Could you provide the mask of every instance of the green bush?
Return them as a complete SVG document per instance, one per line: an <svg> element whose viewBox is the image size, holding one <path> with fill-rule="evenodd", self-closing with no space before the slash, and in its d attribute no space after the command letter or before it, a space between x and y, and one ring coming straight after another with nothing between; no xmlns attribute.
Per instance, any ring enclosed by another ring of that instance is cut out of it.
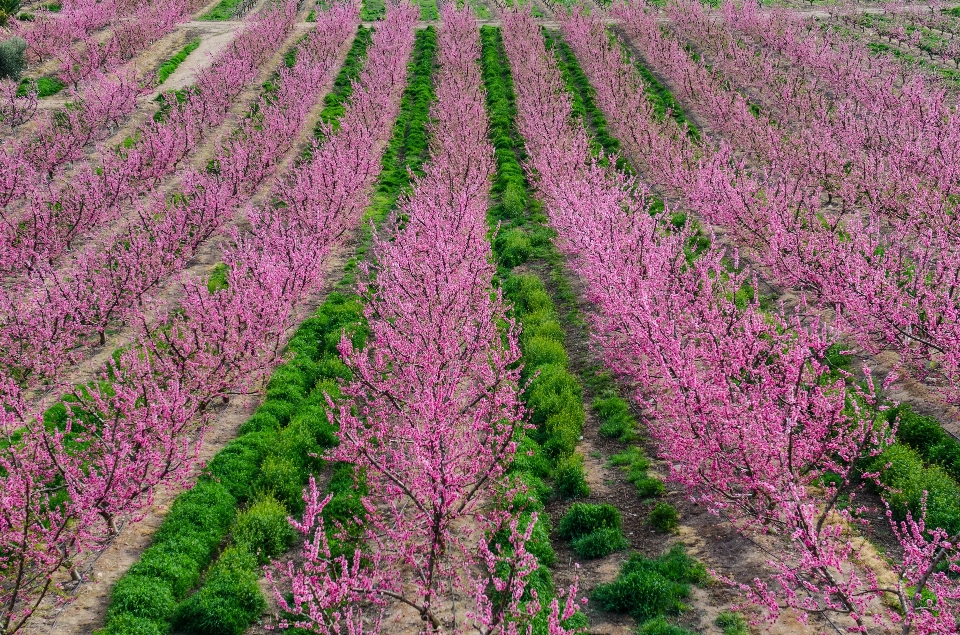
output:
<svg viewBox="0 0 960 635"><path fill-rule="evenodd" d="M272 414L259 408L241 427L239 431L240 435L244 436L252 433L264 431L277 431L281 426L280 421Z"/></svg>
<svg viewBox="0 0 960 635"><path fill-rule="evenodd" d="M534 338L540 338L554 341L562 344L565 339L565 334L562 327L553 314L548 312L541 311L524 316L523 325L523 330L521 334L521 341L525 343L527 341Z"/></svg>
<svg viewBox="0 0 960 635"><path fill-rule="evenodd" d="M622 517L616 507L607 503L600 504L574 503L560 521L558 527L558 533L562 538L570 540L581 537L603 528L622 529Z"/></svg>
<svg viewBox="0 0 960 635"><path fill-rule="evenodd" d="M130 574L144 578L151 578L165 582L168 586L174 598L181 598L199 582L201 567L192 554L181 550L182 545L180 541L172 540L152 547L144 551L140 558L130 569Z"/></svg>
<svg viewBox="0 0 960 635"><path fill-rule="evenodd" d="M265 564L272 558L287 550L294 537L293 530L289 523L287 509L275 499L269 496L264 496L239 515L232 529L233 541L257 556L260 564Z"/></svg>
<svg viewBox="0 0 960 635"><path fill-rule="evenodd" d="M559 462L554 474L554 483L557 494L564 498L576 498L589 496L590 490L585 477L582 455L573 455L566 457Z"/></svg>
<svg viewBox="0 0 960 635"><path fill-rule="evenodd" d="M619 397L596 398L591 406L600 424L599 431L602 436L609 438L616 438L627 437L635 431L636 424L627 402Z"/></svg>
<svg viewBox="0 0 960 635"><path fill-rule="evenodd" d="M160 622L147 618L135 616L127 613L123 613L111 618L108 617L108 621L105 628L94 631L94 635L165 635L168 630L168 626L166 622Z"/></svg>
<svg viewBox="0 0 960 635"><path fill-rule="evenodd" d="M542 366L550 364L565 368L568 364L567 354L562 343L552 339L540 336L535 336L524 341L523 350L524 372L528 378L536 370Z"/></svg>
<svg viewBox="0 0 960 635"><path fill-rule="evenodd" d="M628 614L641 622L663 614L678 614L685 608L682 602L689 594L689 586L672 581L653 571L641 571L619 576L614 582L598 585L591 595L591 601L607 612Z"/></svg>
<svg viewBox="0 0 960 635"><path fill-rule="evenodd" d="M577 538L572 541L572 548L580 557L592 559L601 558L617 551L621 551L629 547L629 543L619 528L606 527L598 529L586 535Z"/></svg>
<svg viewBox="0 0 960 635"><path fill-rule="evenodd" d="M221 483L237 500L246 500L251 494L250 487L258 472L262 461L276 441L277 436L274 430L246 434L233 440L213 457L208 466L208 472L212 478Z"/></svg>
<svg viewBox="0 0 960 635"><path fill-rule="evenodd" d="M908 510L916 517L920 511L924 493L927 492L927 513L926 526L931 527L941 527L951 534L960 531L960 485L938 465L925 467L921 458L913 449L897 443L890 446L872 462L871 471L880 471L880 482L889 489L884 495L897 519L904 519ZM890 468L883 469L889 462Z"/></svg>
<svg viewBox="0 0 960 635"><path fill-rule="evenodd" d="M509 229L497 235L493 245L493 250L502 266L511 269L526 262L530 257L533 250L526 232L520 229Z"/></svg>
<svg viewBox="0 0 960 635"><path fill-rule="evenodd" d="M14 36L0 42L0 78L7 78L15 81L19 79L26 65L25 52L27 48L27 42L21 38Z"/></svg>
<svg viewBox="0 0 960 635"><path fill-rule="evenodd" d="M654 507L651 511L648 520L651 526L657 530L665 533L675 531L679 525L679 514L675 507L669 503L660 501Z"/></svg>
<svg viewBox="0 0 960 635"><path fill-rule="evenodd" d="M262 615L266 608L266 602L258 584L258 573L255 557L239 547L226 550L211 571L207 581L202 588L179 606L173 620L174 628L189 635L241 635L253 621Z"/></svg>
<svg viewBox="0 0 960 635"><path fill-rule="evenodd" d="M690 590L689 585L704 583L707 578L704 566L689 557L682 546L676 545L666 554L657 559L650 559L634 553L623 566L618 576L613 582L598 585L590 597L601 609L611 612L628 614L642 622L667 614L677 614L684 610L683 600L689 596Z"/></svg>
<svg viewBox="0 0 960 635"><path fill-rule="evenodd" d="M107 626L111 628L115 616L119 619L123 615L150 619L161 623L172 615L176 607L176 602L169 585L160 579L138 575L125 575L117 583L112 590L110 607L107 614Z"/></svg>
<svg viewBox="0 0 960 635"><path fill-rule="evenodd" d="M526 209L528 199L525 186L521 178L508 183L504 189L502 196L502 204L507 214L513 218L518 218L522 217Z"/></svg>
<svg viewBox="0 0 960 635"><path fill-rule="evenodd" d="M288 456L272 455L266 458L261 466L260 474L255 483L254 490L270 494L294 513L299 513L303 508L302 492L307 476L304 469Z"/></svg>
<svg viewBox="0 0 960 635"><path fill-rule="evenodd" d="M740 615L734 612L723 612L715 619L715 624L722 629L724 635L749 635L749 631L746 620Z"/></svg>
<svg viewBox="0 0 960 635"><path fill-rule="evenodd" d="M540 279L533 274L512 275L507 281L505 287L506 293L514 303L514 307L518 314L522 317L528 314L543 311L553 312L553 302Z"/></svg>
<svg viewBox="0 0 960 635"><path fill-rule="evenodd" d="M632 481L636 488L638 496L642 498L650 498L662 495L665 491L665 485L660 479L654 476L646 476L637 478Z"/></svg>
<svg viewBox="0 0 960 635"><path fill-rule="evenodd" d="M537 426L539 439L547 456L556 459L569 455L573 452L582 433L585 416L582 399L582 388L578 380L563 367L552 364L548 364L540 367L540 373L530 384L526 394L527 405L531 412L531 423Z"/></svg>
<svg viewBox="0 0 960 635"><path fill-rule="evenodd" d="M695 635L693 632L668 622L665 617L661 616L643 623L637 631L638 635Z"/></svg>
<svg viewBox="0 0 960 635"><path fill-rule="evenodd" d="M296 406L287 401L277 400L271 400L267 399L257 410L257 414L266 414L274 416L281 426L287 425L291 417L296 410Z"/></svg>
<svg viewBox="0 0 960 635"><path fill-rule="evenodd" d="M175 501L163 524L154 536L154 545L168 540L177 539L189 533L203 541L210 550L216 547L232 522L234 517L236 501L226 488L215 482L201 480L194 488L180 495Z"/></svg>
<svg viewBox="0 0 960 635"><path fill-rule="evenodd" d="M890 419L899 418L897 434L898 441L911 447L926 461L939 465L955 479L960 479L960 443L948 434L936 419L916 414L907 406L900 406L889 412Z"/></svg>

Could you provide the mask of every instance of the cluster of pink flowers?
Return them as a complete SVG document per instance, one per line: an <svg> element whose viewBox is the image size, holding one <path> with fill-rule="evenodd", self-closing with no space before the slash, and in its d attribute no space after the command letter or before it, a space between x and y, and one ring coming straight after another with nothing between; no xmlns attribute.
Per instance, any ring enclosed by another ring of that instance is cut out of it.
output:
<svg viewBox="0 0 960 635"><path fill-rule="evenodd" d="M89 36L80 43L75 43L60 54L61 66L59 76L61 80L76 87L85 79L98 72L112 72L129 60L172 31L178 23L189 20L192 14L207 4L204 0L163 0L156 2L139 4L130 15L117 22L106 40Z"/></svg>
<svg viewBox="0 0 960 635"><path fill-rule="evenodd" d="M151 191L185 159L202 134L226 118L232 97L260 73L257 65L276 49L278 41L293 27L295 1L265 14L248 37L241 36L212 69L198 80L196 92L182 105L173 107L163 122L146 124L136 145L121 152L104 152L100 166L81 165L69 183L62 181L27 204L30 212L7 243L8 270L16 274L0 296L0 338L4 343L3 365L30 380L55 377L59 369L83 352L82 345L104 341L105 329L139 314L145 300L190 259L198 246L229 221L237 209L272 173L273 168L297 138L316 97L335 65L337 51L345 36L318 30L301 50L316 46L321 64L307 56L301 64L278 70L278 89L260 98L255 115L242 121L238 130L217 149L216 170L186 169L177 174L182 185L171 201ZM76 235L90 237L83 246L54 263L49 260L65 251Z"/></svg>
<svg viewBox="0 0 960 635"><path fill-rule="evenodd" d="M78 40L86 39L88 35L109 25L114 21L127 15L138 5L137 0L65 0L57 12L42 8L34 11L34 18L29 21L15 20L10 28L14 34L24 39L28 44L28 59L35 62L42 62L55 56L70 48Z"/></svg>
<svg viewBox="0 0 960 635"><path fill-rule="evenodd" d="M176 307L147 299L136 313L134 341L116 355L96 383L75 391L60 425L44 426L38 414L27 412L15 381L4 377L3 449L0 458L0 494L9 513L0 520L0 632L18 631L49 592L65 584L65 571L78 578L83 560L98 551L116 534L119 520L133 518L148 505L157 484L182 482L189 474L215 401L254 387L280 358L284 339L295 321L295 309L322 280L322 258L360 218L380 167L378 159L397 113L416 13L409 9L391 14L375 36L366 71L355 84L351 106L336 134L276 183L269 207L247 210L247 230L231 230L222 257L227 269L226 284L209 287L203 279L182 279ZM328 85L343 50L359 23L358 6L338 4L318 15L316 29L298 46L295 66L280 73L281 85L260 111L276 107L294 111L292 128L299 129L322 87ZM230 162L252 155L235 150L221 162L221 173L242 179L247 166ZM273 153L293 142L248 135L249 141ZM266 134L292 134L271 123L282 119L267 114L262 122ZM242 183L231 186L242 193Z"/></svg>
<svg viewBox="0 0 960 635"><path fill-rule="evenodd" d="M679 98L706 121L718 140L696 148L672 133L672 150L649 138L652 123L645 118L623 119L617 125L629 129L630 149L657 184L682 196L685 204L706 221L719 225L782 285L803 290L820 306L840 316L839 327L869 352L896 351L910 375L942 384L944 398L954 404L960 397L960 294L960 253L953 202L958 193L960 119L952 115L945 92L917 74L906 75L895 90L889 80L896 79L897 65L874 61L855 45L831 46L784 17L770 22L749 8L726 7L727 22L718 24L692 3L679 3L668 11L680 31L709 49L713 69L690 57L681 40L658 28L656 11L630 5L616 11L647 63L667 78ZM728 22L750 32L784 60L741 45L729 32ZM729 85L730 81L759 98L767 111L757 116L742 93Z"/></svg>
<svg viewBox="0 0 960 635"><path fill-rule="evenodd" d="M322 513L327 503L312 480L304 495L307 506L303 521L294 523L305 535L303 558L270 574L285 584L276 592L279 605L294 615L288 622L321 633L390 633L395 619L424 624L425 632L503 634L530 632L531 621L541 608L538 600L522 601L527 580L538 564L525 548L536 519L522 527L509 510L497 510L493 499L514 494L505 477L525 420L517 392L519 376L517 334L499 292L491 293L494 272L485 218L494 166L478 60L481 45L473 13L447 5L442 10L430 144L431 157L423 177L415 180L413 193L400 204L390 234L376 237L370 283L360 284L371 335L365 348L357 350L346 337L339 348L353 375L337 414L340 442L329 458L353 463L368 483L360 546L353 555L333 555L325 525ZM560 624L577 609L571 593L562 607L555 598L541 619L551 635L570 632ZM490 537L502 530L508 538L502 545L491 549Z"/></svg>
<svg viewBox="0 0 960 635"><path fill-rule="evenodd" d="M926 531L922 522L891 523L906 555L892 562L895 582L883 582L864 562L866 543L848 530L865 524L866 509L855 499L857 461L876 455L891 442L894 428L881 422L882 401L865 367L865 389L829 369L826 350L838 341L837 329L801 313L763 310L758 299L741 295L747 283L756 284L747 270L738 272L735 254L730 254L714 240L695 254L692 228L675 229L669 211L655 212L649 206L645 187L591 156L589 137L573 116L563 81L549 53L543 48L538 27L528 14L504 14L504 40L516 82L518 127L525 138L531 174L544 200L560 246L587 287L588 298L597 306L593 319L595 342L609 367L634 385L638 401L646 406L661 455L669 461L672 479L684 486L690 496L750 535L772 534L771 580L740 586L748 600L766 609L774 619L786 607L805 612L841 614L851 631L866 632L870 625L879 624L917 633L953 633L960 587L941 567L959 571L955 537L940 530ZM601 20L576 11L560 20L568 41L581 61L614 132L630 150L643 147L642 161L650 161L669 178L698 168L684 130L671 121L659 121L644 95L644 85L616 42L611 42ZM924 588L938 596L935 606L920 596ZM896 598L898 609L888 609L886 598ZM837 505L842 496L850 496L853 504ZM734 271L724 261L733 255Z"/></svg>

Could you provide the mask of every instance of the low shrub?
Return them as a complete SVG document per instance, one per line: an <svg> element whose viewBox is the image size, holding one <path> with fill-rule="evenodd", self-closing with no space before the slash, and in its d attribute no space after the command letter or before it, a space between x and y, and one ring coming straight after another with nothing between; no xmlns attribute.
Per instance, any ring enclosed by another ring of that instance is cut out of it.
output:
<svg viewBox="0 0 960 635"><path fill-rule="evenodd" d="M660 479L654 476L645 475L632 480L636 488L637 493L640 498L650 498L660 496L665 492L665 485Z"/></svg>
<svg viewBox="0 0 960 635"><path fill-rule="evenodd" d="M665 617L661 616L643 623L637 631L638 635L696 635L693 632L668 622Z"/></svg>
<svg viewBox="0 0 960 635"><path fill-rule="evenodd" d="M530 377L536 370L545 365L550 364L560 367L566 368L568 364L568 358L562 342L549 338L537 335L526 340L523 345L524 378Z"/></svg>
<svg viewBox="0 0 960 635"><path fill-rule="evenodd" d="M715 620L715 625L722 629L724 635L749 635L749 631L747 621L740 615L734 612L721 612Z"/></svg>
<svg viewBox="0 0 960 635"><path fill-rule="evenodd" d="M266 602L258 584L257 558L240 547L231 547L224 552L212 569L203 587L179 606L173 619L173 628L189 635L241 635L254 620L261 616L266 609Z"/></svg>
<svg viewBox="0 0 960 635"><path fill-rule="evenodd" d="M532 246L529 238L524 231L516 229L511 229L501 233L496 237L494 248L501 266L508 268L512 268L524 263L530 258L532 251Z"/></svg>
<svg viewBox="0 0 960 635"><path fill-rule="evenodd" d="M249 508L239 514L232 529L232 536L234 543L245 548L257 557L260 564L266 564L271 558L279 555L288 549L294 537L293 531L288 521L288 513L286 507L271 496L264 496L255 501Z"/></svg>
<svg viewBox="0 0 960 635"><path fill-rule="evenodd" d="M110 609L107 614L107 626L115 630L113 616L127 615L135 617L144 618L161 623L165 622L174 611L176 607L176 601L169 585L161 579L140 575L126 575L119 580L112 590Z"/></svg>
<svg viewBox="0 0 960 635"><path fill-rule="evenodd" d="M880 472L880 481L889 490L884 493L896 518L904 519L908 510L916 516L920 513L923 497L926 492L927 515L925 524L929 527L940 527L952 534L960 530L960 486L942 467L935 465L927 467L916 451L904 445L897 443L890 446L871 463L869 470Z"/></svg>
<svg viewBox="0 0 960 635"><path fill-rule="evenodd" d="M611 612L628 614L642 622L669 614L678 614L685 609L683 602L690 594L689 585L706 582L706 572L703 566L687 556L683 547L678 545L658 559L650 559L634 553L623 566L618 576L613 582L598 585L590 597L601 609Z"/></svg>
<svg viewBox="0 0 960 635"><path fill-rule="evenodd" d="M570 540L581 537L603 528L622 529L622 518L617 508L609 504L574 503L559 522L557 531L562 538Z"/></svg>
<svg viewBox="0 0 960 635"><path fill-rule="evenodd" d="M540 279L535 274L520 274L510 276L505 285L506 293L514 303L514 308L522 318L528 314L543 311L553 313L553 302Z"/></svg>
<svg viewBox="0 0 960 635"><path fill-rule="evenodd" d="M131 575L160 580L166 583L174 598L181 598L192 588L196 585L200 577L201 566L191 554L182 550L183 544L179 541L171 540L145 550L138 561L130 569Z"/></svg>
<svg viewBox="0 0 960 635"><path fill-rule="evenodd" d="M563 498L576 498L589 496L590 490L585 478L583 456L578 454L566 457L559 462L554 473L554 484L556 493Z"/></svg>
<svg viewBox="0 0 960 635"><path fill-rule="evenodd" d="M594 400L591 406L600 424L599 433L603 436L609 438L625 438L630 436L636 428L636 423L630 411L629 404L624 400L615 396L603 398L598 398Z"/></svg>
<svg viewBox="0 0 960 635"><path fill-rule="evenodd" d="M661 501L654 506L649 515L648 521L652 527L658 531L666 533L675 531L679 525L679 514L675 507L669 503Z"/></svg>
<svg viewBox="0 0 960 635"><path fill-rule="evenodd" d="M581 557L591 559L601 558L615 552L624 550L629 547L629 543L619 528L608 528L599 529L573 540L572 545L573 550Z"/></svg>
<svg viewBox="0 0 960 635"><path fill-rule="evenodd" d="M265 494L269 494L282 503L292 512L297 513L303 510L302 490L307 477L305 470L292 459L281 455L270 455L262 463L260 473L254 485L254 490Z"/></svg>

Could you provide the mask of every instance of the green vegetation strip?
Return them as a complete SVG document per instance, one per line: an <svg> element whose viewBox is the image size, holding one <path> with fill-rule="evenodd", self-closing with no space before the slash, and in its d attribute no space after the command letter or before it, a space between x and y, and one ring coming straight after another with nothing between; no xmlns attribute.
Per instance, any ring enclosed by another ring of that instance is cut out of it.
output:
<svg viewBox="0 0 960 635"><path fill-rule="evenodd" d="M157 77L156 81L157 85L161 85L173 74L183 61L195 50L200 46L200 39L198 38L192 41L167 61L160 66L157 72Z"/></svg>
<svg viewBox="0 0 960 635"><path fill-rule="evenodd" d="M265 602L258 587L257 558L267 554L291 536L270 523L282 506L285 529L287 503L294 511L301 503L303 471L317 466L312 456L336 441L326 417L324 392L336 395L335 378L346 375L334 349L344 329L355 331L358 339L363 333L355 327L359 306L341 294L332 294L316 314L300 326L287 346L295 357L274 372L263 404L241 428L238 436L216 455L194 488L178 496L148 549L112 591L104 635L132 633L167 633L171 620L186 623L186 632L229 633L240 632L264 610ZM328 105L347 98L351 80L362 63L370 37L362 28L328 98ZM243 542L230 548L206 574L204 589L177 606L197 583L236 522L242 526ZM211 610L199 619L194 619L199 608L207 608L213 598L226 610ZM253 498L257 500L238 516L237 508ZM216 271L210 284L218 284Z"/></svg>
<svg viewBox="0 0 960 635"><path fill-rule="evenodd" d="M286 409L281 401L281 411L267 411L262 421L254 421L277 398L276 389L268 390L267 399L247 425L253 433L276 430L276 418L290 440L279 439L252 478L254 495L246 497L247 507L239 513L228 533L228 547L209 571L203 586L180 606L172 623L179 632L196 635L238 635L263 613L265 603L256 585L261 566L290 549L294 538L286 518L292 514L298 516L303 513L302 490L310 476L329 466L332 475L326 491L334 497L323 513L334 549L351 549L351 545L340 543L333 534L338 526L355 527L354 519L365 514L359 498L365 493L365 484L356 482L353 466L338 463L329 465L317 456L337 443L337 429L327 422L327 398L339 400L339 384L353 379L349 368L342 362L336 349L343 331L349 333L356 347L362 347L368 336L360 299L354 294L356 258L347 265L344 277L317 315L326 319L312 341L320 352L320 372L301 409L294 410L285 425ZM407 187L409 170L420 171L426 156L426 125L433 92L430 84L435 60L436 39L433 28L418 32L409 72L409 80L389 148L383 158L383 171L375 200L368 210L365 218L381 224ZM373 238L367 222L358 255L365 254ZM328 109L342 107L342 98L336 103L328 102ZM251 482L244 474L236 482ZM349 86L349 80L338 83L343 87ZM288 403L296 404L297 393Z"/></svg>
<svg viewBox="0 0 960 635"><path fill-rule="evenodd" d="M200 21L226 21L230 20L234 17L237 8L243 0L219 0L221 1L208 12L199 18Z"/></svg>
<svg viewBox="0 0 960 635"><path fill-rule="evenodd" d="M548 268L568 322L579 328L586 328L576 310L576 299L564 275L563 259L552 243L552 232L547 226L540 202L530 196L531 190L521 168L522 144L516 129L514 96L498 28L482 27L484 73L498 168L490 223L499 223L502 228L493 245L506 297L513 302L515 314L523 329L521 343L525 379L533 378L524 396L535 429L522 440L513 470L534 495L526 512L541 511L550 498L568 499L590 496L583 469L583 456L575 451L585 423L584 384L569 368L568 355L564 345L566 334L553 298L537 275L513 271L524 264ZM642 574L626 568L614 583L596 588L593 599L607 610L638 615L646 632L684 633L664 618L683 609L681 601L690 594L689 583L705 581L704 569L678 548L658 560L649 560L638 555L631 556L632 569L644 569ZM600 558L628 548L619 511L610 504L573 503L559 523L556 534L569 541L580 558ZM609 375L591 367L582 380L596 397L591 406L598 419L601 435L628 443L636 439L636 422ZM649 462L638 447L617 456L615 464L626 467L642 498L655 498L664 492L663 482L647 473ZM539 577L545 587L550 580L548 568L555 560L545 519L533 534L542 553ZM649 519L656 530L672 531L677 525L677 510L661 500L654 506ZM645 572L662 565L670 574ZM597 123L604 125L601 114L597 111ZM650 630L661 625L669 630Z"/></svg>

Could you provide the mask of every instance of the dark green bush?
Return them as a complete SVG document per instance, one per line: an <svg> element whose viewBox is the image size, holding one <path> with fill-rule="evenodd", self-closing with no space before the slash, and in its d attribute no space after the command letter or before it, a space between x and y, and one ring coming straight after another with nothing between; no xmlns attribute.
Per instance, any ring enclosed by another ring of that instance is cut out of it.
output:
<svg viewBox="0 0 960 635"><path fill-rule="evenodd" d="M689 557L682 546L677 545L658 559L650 559L634 553L623 566L617 578L611 583L598 585L590 597L601 609L611 612L628 614L641 622L667 614L679 614L685 607L682 601L690 595L689 585L704 583L707 578L704 566Z"/></svg>
<svg viewBox="0 0 960 635"><path fill-rule="evenodd" d="M253 433L265 431L276 431L282 426L277 417L265 410L259 409L240 427L239 434L243 436Z"/></svg>
<svg viewBox="0 0 960 635"><path fill-rule="evenodd" d="M26 65L25 52L27 48L27 42L21 38L14 36L0 42L0 78L7 78L15 81L19 79Z"/></svg>
<svg viewBox="0 0 960 635"><path fill-rule="evenodd" d="M114 616L118 618L123 615L145 618L162 623L172 615L176 607L176 602L170 587L165 581L152 577L137 575L126 575L119 580L112 590L110 609L107 614L107 626L112 627Z"/></svg>
<svg viewBox="0 0 960 635"><path fill-rule="evenodd" d="M648 520L651 526L661 532L671 532L677 529L679 525L679 514L675 507L669 503L660 501L654 507L651 511Z"/></svg>
<svg viewBox="0 0 960 635"><path fill-rule="evenodd" d="M615 613L627 613L639 621L644 621L662 614L679 614L684 608L682 600L689 596L689 587L684 584L672 581L653 571L642 570L619 576L614 582L598 585L591 595L591 601L604 610Z"/></svg>
<svg viewBox="0 0 960 635"><path fill-rule="evenodd" d="M585 477L582 455L573 455L566 457L560 461L554 473L554 483L557 494L564 498L576 498L589 496L590 490Z"/></svg>
<svg viewBox="0 0 960 635"><path fill-rule="evenodd" d="M194 488L180 495L175 501L164 522L154 537L154 544L181 537L187 533L193 534L206 542L211 550L217 545L232 522L234 517L236 501L226 488L220 484L202 479Z"/></svg>
<svg viewBox="0 0 960 635"><path fill-rule="evenodd" d="M202 588L179 606L173 620L174 628L189 635L241 635L255 619L262 615L266 608L266 602L258 584L258 573L256 558L241 548L234 547L225 551L211 571L207 581Z"/></svg>
<svg viewBox="0 0 960 635"><path fill-rule="evenodd" d="M658 477L645 475L631 480L636 488L638 496L642 498L648 498L660 496L665 492L665 485Z"/></svg>
<svg viewBox="0 0 960 635"><path fill-rule="evenodd" d="M498 235L495 242L494 247L495 252L501 265L508 268L513 268L527 261L531 255L532 251L532 247L528 236L524 231L517 229L510 229Z"/></svg>
<svg viewBox="0 0 960 635"><path fill-rule="evenodd" d="M597 529L590 533L572 540L572 548L580 557L592 559L601 558L615 552L629 548L629 544L622 532L619 528L606 527Z"/></svg>
<svg viewBox="0 0 960 635"><path fill-rule="evenodd" d="M167 584L174 598L181 598L199 582L201 567L193 555L180 550L183 545L180 541L171 540L152 547L143 552L138 562L131 567L130 574L144 578L150 578L163 581Z"/></svg>
<svg viewBox="0 0 960 635"><path fill-rule="evenodd" d="M260 474L255 483L254 490L269 493L294 513L299 513L303 508L302 490L307 477L305 470L289 457L277 455L271 455L266 458L261 466Z"/></svg>
<svg viewBox="0 0 960 635"><path fill-rule="evenodd" d="M265 564L272 558L286 551L294 537L293 528L289 525L287 509L275 499L269 496L264 496L256 501L247 509L239 514L232 529L232 535L234 543L245 548L257 556L260 564Z"/></svg>
<svg viewBox="0 0 960 635"><path fill-rule="evenodd" d="M155 621L148 618L135 616L128 613L123 613L111 618L108 616L108 622L105 628L94 631L94 635L165 635L168 630L168 624L164 621Z"/></svg>
<svg viewBox="0 0 960 635"><path fill-rule="evenodd" d="M925 461L939 465L956 480L960 479L960 443L947 433L936 419L920 415L914 412L907 406L900 406L891 410L889 414L891 419L898 418L899 422L897 433L898 441L909 446L916 451Z"/></svg>
<svg viewBox="0 0 960 635"><path fill-rule="evenodd" d="M276 443L277 435L274 430L246 434L233 440L217 453L208 466L208 472L212 478L221 483L237 500L246 500L251 494L250 488L268 451Z"/></svg>
<svg viewBox="0 0 960 635"><path fill-rule="evenodd" d="M668 622L665 617L661 616L643 623L637 631L638 635L696 635L693 632Z"/></svg>
<svg viewBox="0 0 960 635"><path fill-rule="evenodd" d="M622 518L619 511L612 505L606 503L602 504L574 503L560 521L558 527L558 533L562 538L570 540L584 536L602 528L622 529Z"/></svg>
<svg viewBox="0 0 960 635"><path fill-rule="evenodd" d="M276 400L266 400L257 410L257 414L266 414L274 416L281 426L285 425L289 422L290 418L296 410L296 406L286 401Z"/></svg>
<svg viewBox="0 0 960 635"><path fill-rule="evenodd" d="M599 431L602 436L609 438L621 438L629 435L635 430L636 424L627 402L619 397L613 396L605 398L596 398L591 406L600 424Z"/></svg>
<svg viewBox="0 0 960 635"><path fill-rule="evenodd" d="M724 635L749 635L749 631L747 621L740 615L734 612L723 612L715 619L715 624L722 629Z"/></svg>
<svg viewBox="0 0 960 635"><path fill-rule="evenodd" d="M917 452L905 445L893 444L874 460L870 469L881 472L880 479L882 484L891 489L884 493L896 518L903 519L909 509L916 517L920 511L924 493L927 492L927 527L941 527L950 533L954 533L960 530L960 486L939 466L926 467ZM889 462L890 468L883 469Z"/></svg>

